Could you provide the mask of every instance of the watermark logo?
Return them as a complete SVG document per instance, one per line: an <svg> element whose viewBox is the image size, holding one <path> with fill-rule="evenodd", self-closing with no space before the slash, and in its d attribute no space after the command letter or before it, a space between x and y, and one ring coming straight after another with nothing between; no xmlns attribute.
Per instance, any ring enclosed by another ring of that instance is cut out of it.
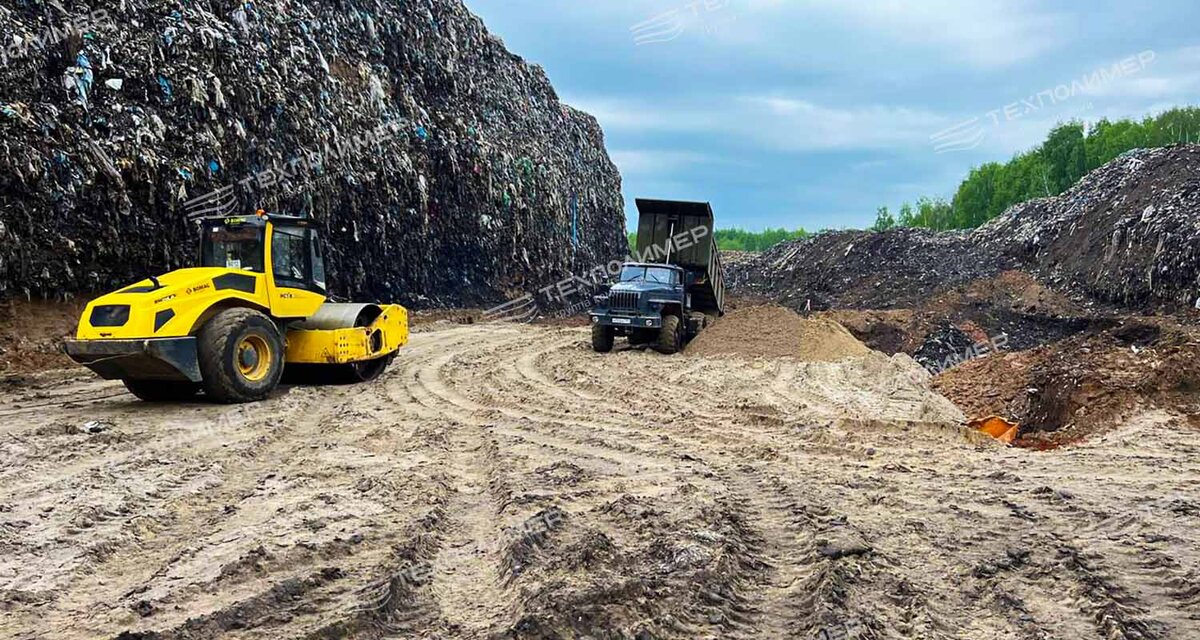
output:
<svg viewBox="0 0 1200 640"><path fill-rule="evenodd" d="M1063 83L961 122L931 135L930 140L935 152L939 154L975 149L987 138L990 133L1003 125L1067 102L1119 80L1138 74L1147 68L1157 58L1154 51L1148 50L1123 59L1109 66L1099 68L1067 83Z"/></svg>
<svg viewBox="0 0 1200 640"><path fill-rule="evenodd" d="M481 316L486 321L529 322L538 317L543 304L548 308L558 309L552 317L568 317L591 308L591 294L599 284L619 275L625 263L659 263L680 252L695 246L710 234L708 227L700 226L667 238L664 242L646 247L642 252L628 255L625 260L614 260L603 265L599 265L582 275L574 273L554 283L537 290L536 294L531 293L485 310Z"/></svg>
<svg viewBox="0 0 1200 640"><path fill-rule="evenodd" d="M962 364L989 354L1002 352L1009 340L1008 334L1000 334L986 340L975 343L959 353L952 353L943 360L926 366L932 375L937 375Z"/></svg>
<svg viewBox="0 0 1200 640"><path fill-rule="evenodd" d="M201 195L185 202L183 206L188 218L213 217L228 217L236 214L238 206L238 200L232 184Z"/></svg>
<svg viewBox="0 0 1200 640"><path fill-rule="evenodd" d="M481 318L486 321L528 323L537 317L540 309L534 296L529 293L521 297L506 303L491 308L483 312Z"/></svg>
<svg viewBox="0 0 1200 640"><path fill-rule="evenodd" d="M694 0L693 2L674 8L634 25L629 28L636 46L665 43L677 39L693 26L699 24L707 32L711 33L720 27L720 21L715 20L715 16L725 13L728 21L737 18L724 11L729 5L729 0Z"/></svg>
<svg viewBox="0 0 1200 640"><path fill-rule="evenodd" d="M29 37L15 36L9 44L0 49L0 66L6 67L18 60L29 57L32 52L39 48L52 48L64 42L73 35L101 28L116 28L116 23L106 9L100 9L84 14L74 14L66 10L61 4L52 1L48 3L61 15L61 23L51 25L37 34Z"/></svg>
<svg viewBox="0 0 1200 640"><path fill-rule="evenodd" d="M372 147L383 143L397 136L402 129L399 124L393 122L382 124L361 134L338 143L327 153L307 151L293 153L290 161L257 172L235 183L247 192L268 190L284 184L299 185L307 184L318 177L328 177L326 170L330 163L367 150ZM191 218L232 216L238 213L239 203L234 185L227 185L185 201L183 205L186 217Z"/></svg>

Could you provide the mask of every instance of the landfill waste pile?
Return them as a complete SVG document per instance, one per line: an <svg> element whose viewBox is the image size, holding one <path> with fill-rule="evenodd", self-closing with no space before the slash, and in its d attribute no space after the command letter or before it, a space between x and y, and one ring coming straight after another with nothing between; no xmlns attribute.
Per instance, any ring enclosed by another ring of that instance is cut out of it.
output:
<svg viewBox="0 0 1200 640"><path fill-rule="evenodd" d="M1040 283L1088 307L1126 311L1148 309L1174 311L1200 306L1200 219L1193 214L1200 208L1200 144L1133 151L1092 172L1061 196L1035 200L1013 206L998 218L971 232L898 229L880 233L864 231L829 232L778 245L753 260L731 266L729 282L739 293L764 295L792 307L876 309L914 308L938 293L1012 269L1034 274Z"/></svg>
<svg viewBox="0 0 1200 640"><path fill-rule="evenodd" d="M962 329L952 324L944 324L926 337L925 342L913 353L913 358L928 369L935 370L946 368L947 364L955 363L960 354L967 353L977 342Z"/></svg>
<svg viewBox="0 0 1200 640"><path fill-rule="evenodd" d="M619 174L605 152L602 132L594 118L561 103L543 71L509 52L459 0L383 3L349 0L333 11L316 2L263 2L134 0L100 7L35 1L0 7L4 83L0 87L0 295L53 297L102 290L192 263L197 234L187 214L240 215L260 210L315 216L326 230L328 272L333 293L360 299L386 299L418 307L490 303L540 288L622 254L626 244Z"/></svg>
<svg viewBox="0 0 1200 640"><path fill-rule="evenodd" d="M740 294L763 295L795 308L827 309L840 307L881 309L910 307L949 285L960 284L997 273L994 265L974 251L965 232L942 232L907 228L878 233L867 231L831 231L780 244L749 261L743 260L727 267L730 285Z"/></svg>
<svg viewBox="0 0 1200 640"><path fill-rule="evenodd" d="M1016 259L1033 270L1047 286L1126 310L1200 308L1200 216L1200 144L1133 151L1092 172L1060 197L1036 200L1015 206L971 234L971 243L983 254L995 253Z"/></svg>

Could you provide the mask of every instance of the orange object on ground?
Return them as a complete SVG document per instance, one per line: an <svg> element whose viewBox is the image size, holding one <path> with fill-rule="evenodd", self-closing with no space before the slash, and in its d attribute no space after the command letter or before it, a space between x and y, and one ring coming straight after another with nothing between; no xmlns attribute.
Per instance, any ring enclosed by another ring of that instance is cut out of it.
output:
<svg viewBox="0 0 1200 640"><path fill-rule="evenodd" d="M1006 444L1010 444L1015 440L1018 431L1019 425L997 416L990 416L990 417L979 419L974 419L968 422L969 427L985 433L994 438Z"/></svg>

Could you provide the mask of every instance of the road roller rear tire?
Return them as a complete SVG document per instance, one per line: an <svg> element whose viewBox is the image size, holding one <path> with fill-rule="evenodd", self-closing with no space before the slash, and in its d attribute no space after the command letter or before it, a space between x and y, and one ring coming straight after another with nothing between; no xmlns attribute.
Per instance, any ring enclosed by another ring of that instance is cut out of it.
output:
<svg viewBox="0 0 1200 640"><path fill-rule="evenodd" d="M354 382L369 382L374 380L380 376L388 367L395 357L394 353L386 356L370 360L355 363L348 365L350 369L349 375Z"/></svg>
<svg viewBox="0 0 1200 640"><path fill-rule="evenodd" d="M196 396L200 389L200 384L189 382L153 380L133 380L127 379L122 381L129 392L141 400L148 402L175 402L187 400Z"/></svg>
<svg viewBox="0 0 1200 640"><path fill-rule="evenodd" d="M282 375L284 359L284 345L275 323L263 313L252 309L236 308L220 312L204 325L198 335L198 354L204 389L207 396L216 401L229 404L251 402L265 399L277 386Z"/></svg>

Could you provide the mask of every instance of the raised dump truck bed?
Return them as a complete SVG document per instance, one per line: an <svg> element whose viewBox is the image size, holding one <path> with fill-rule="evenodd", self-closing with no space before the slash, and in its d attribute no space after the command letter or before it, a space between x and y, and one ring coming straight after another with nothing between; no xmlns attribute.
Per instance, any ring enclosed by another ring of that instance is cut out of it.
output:
<svg viewBox="0 0 1200 640"><path fill-rule="evenodd" d="M714 213L709 203L647 199L636 199L639 215L636 251L642 262L668 263L682 267L694 276L694 280L688 287L688 292L692 297L691 309L703 313L720 315L724 313L725 292L721 260L714 233ZM669 255L663 250L670 244Z"/></svg>

